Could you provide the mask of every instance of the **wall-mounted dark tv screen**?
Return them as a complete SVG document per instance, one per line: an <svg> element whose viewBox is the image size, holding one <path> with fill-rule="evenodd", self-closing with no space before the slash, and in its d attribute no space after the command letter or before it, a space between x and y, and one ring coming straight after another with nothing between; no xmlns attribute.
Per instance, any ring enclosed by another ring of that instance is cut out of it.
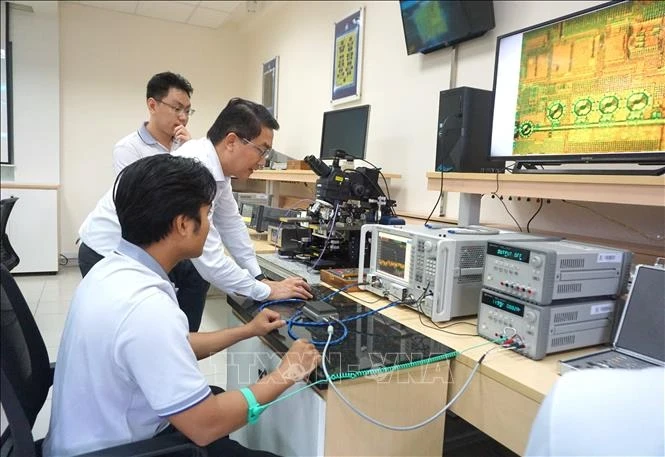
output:
<svg viewBox="0 0 665 457"><path fill-rule="evenodd" d="M615 162L640 163L664 163L665 154L665 1L622 1L606 3L557 19L498 37L496 49L492 132L491 137L491 157L528 164L606 163Z"/></svg>
<svg viewBox="0 0 665 457"><path fill-rule="evenodd" d="M408 56L417 52L424 54L480 36L494 28L495 22L492 0L444 0L440 1L406 0L399 0Z"/></svg>

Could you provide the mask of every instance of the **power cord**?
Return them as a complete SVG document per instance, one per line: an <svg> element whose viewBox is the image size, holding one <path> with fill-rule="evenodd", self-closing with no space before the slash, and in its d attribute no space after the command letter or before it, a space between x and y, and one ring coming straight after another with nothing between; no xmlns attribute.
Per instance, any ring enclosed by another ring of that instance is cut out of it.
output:
<svg viewBox="0 0 665 457"><path fill-rule="evenodd" d="M330 241L335 231L336 225L336 220L338 213L339 207L339 203L337 203L334 211L330 226L328 229L328 232L323 248L319 254L319 256L312 266L307 268L307 272L311 273L311 271L316 269L316 267L321 260Z"/></svg>
<svg viewBox="0 0 665 457"><path fill-rule="evenodd" d="M618 225L623 227L628 230L634 232L638 234L642 237L648 240L653 241L663 241L663 235L652 236L645 233L636 228L611 217L607 216L592 208L588 206L577 203L572 202L565 200L561 200L562 202L570 205L579 207L587 210L605 219Z"/></svg>
<svg viewBox="0 0 665 457"><path fill-rule="evenodd" d="M510 211L505 203L502 198L498 195L499 187L499 173L495 173L496 179L496 187L495 191L491 192L490 194L494 198L498 198L500 203L502 204L507 213L511 218L514 222L518 228L520 232L524 232L521 226L517 220Z"/></svg>
<svg viewBox="0 0 665 457"><path fill-rule="evenodd" d="M527 223L526 228L527 233L530 233L530 224L533 220L539 213L541 210L542 209L544 200L542 198L538 200L540 200L540 204L538 208L534 213Z"/></svg>
<svg viewBox="0 0 665 457"><path fill-rule="evenodd" d="M445 333L457 336L478 336L477 332L473 334L467 333L459 333L446 330L444 329L451 327L462 324L472 325L475 327L477 325L469 322L457 322L441 326L436 323L430 319L432 325L427 324L421 316L426 315L422 307L422 301L426 295L425 295L429 290L429 295L433 294L429 289L429 282L421 296L415 303L417 305L419 313L418 314L419 320L422 325L429 328L441 331Z"/></svg>
<svg viewBox="0 0 665 457"><path fill-rule="evenodd" d="M380 427L394 431L408 431L420 428L434 421L447 411L467 389L473 377L489 352L496 348L491 349L479 358L463 386L447 404L440 410L432 416L417 424L406 426L400 426L385 424L373 418L356 408L339 390L333 381L333 377L328 372L326 362L327 353L332 337L334 330L331 324L327 327L328 339L324 348L322 358L322 368L328 384L345 404L355 413L366 420ZM361 371L355 373L363 373L363 377L369 374L377 374L404 369L445 360L451 359L458 356L461 352L453 352L439 356L431 357L422 361L406 363L401 365ZM494 341L503 341L503 338Z"/></svg>
<svg viewBox="0 0 665 457"><path fill-rule="evenodd" d="M506 338L498 338L498 339L482 343L468 348L461 351L454 351L449 353L431 357L419 361L400 364L368 370L333 374L324 379L319 380L308 384L292 392L282 395L276 399L260 406L261 411L272 405L285 400L307 389L323 383L330 383L330 380L355 379L365 376L370 376L386 372L395 371L450 359L457 357L463 353L491 343L500 343ZM499 347L495 347L482 356L477 363L478 366L488 353ZM324 357L327 355L324 347Z"/></svg>

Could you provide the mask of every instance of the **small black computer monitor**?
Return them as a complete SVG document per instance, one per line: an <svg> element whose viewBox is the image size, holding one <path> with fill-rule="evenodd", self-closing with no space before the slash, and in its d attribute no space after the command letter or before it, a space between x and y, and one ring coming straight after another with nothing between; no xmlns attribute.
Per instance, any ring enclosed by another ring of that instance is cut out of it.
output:
<svg viewBox="0 0 665 457"><path fill-rule="evenodd" d="M336 150L344 150L348 156L364 160L366 145L370 105L363 105L355 107L324 112L323 121L320 157L322 159L334 159Z"/></svg>

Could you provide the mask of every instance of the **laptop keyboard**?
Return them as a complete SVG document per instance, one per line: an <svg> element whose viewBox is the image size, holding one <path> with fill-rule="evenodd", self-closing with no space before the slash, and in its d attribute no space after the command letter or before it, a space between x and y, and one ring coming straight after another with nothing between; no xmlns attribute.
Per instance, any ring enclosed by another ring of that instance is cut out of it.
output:
<svg viewBox="0 0 665 457"><path fill-rule="evenodd" d="M632 369L640 369L654 366L653 364L619 353L614 353L606 357L588 361L585 363L586 367L584 368L609 368Z"/></svg>

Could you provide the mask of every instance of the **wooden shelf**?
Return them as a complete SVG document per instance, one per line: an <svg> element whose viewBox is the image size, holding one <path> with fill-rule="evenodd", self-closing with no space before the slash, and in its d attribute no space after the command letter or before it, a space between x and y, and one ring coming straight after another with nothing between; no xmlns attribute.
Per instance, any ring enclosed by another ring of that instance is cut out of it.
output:
<svg viewBox="0 0 665 457"><path fill-rule="evenodd" d="M315 183L318 177L313 171L309 170L256 170L248 179L255 180L290 182ZM397 179L402 178L400 174L382 172L387 180L392 179Z"/></svg>
<svg viewBox="0 0 665 457"><path fill-rule="evenodd" d="M471 194L490 194L494 191L498 194L528 197L575 200L583 201L665 207L665 176L588 175L546 175L471 173L443 173L443 190ZM441 185L441 173L427 172L428 190L439 190Z"/></svg>
<svg viewBox="0 0 665 457"><path fill-rule="evenodd" d="M4 181L6 182L2 182L2 189L21 189L44 190L59 190L59 184L38 184L22 183L10 182Z"/></svg>

